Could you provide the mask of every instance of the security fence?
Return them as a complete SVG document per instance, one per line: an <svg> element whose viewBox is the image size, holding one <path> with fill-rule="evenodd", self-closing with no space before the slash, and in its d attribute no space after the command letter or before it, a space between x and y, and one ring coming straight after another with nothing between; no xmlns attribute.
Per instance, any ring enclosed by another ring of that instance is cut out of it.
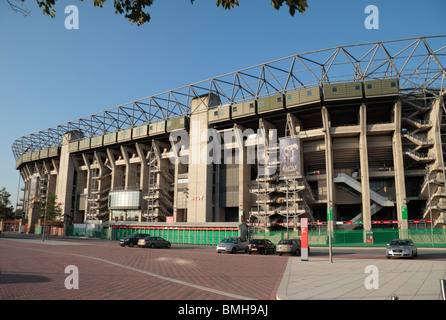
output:
<svg viewBox="0 0 446 320"><path fill-rule="evenodd" d="M372 231L357 230L351 231L333 231L332 236L332 246L339 247L381 247L386 245L396 238L411 238L418 247L446 247L446 229L410 229L403 231L399 230L381 229L372 229ZM277 244L281 239L288 238L300 238L300 232L296 231L266 231L256 232L250 231L248 234L249 239L262 238L266 238ZM308 231L309 245L315 247L324 247L329 245L329 233L325 230L319 231Z"/></svg>
<svg viewBox="0 0 446 320"><path fill-rule="evenodd" d="M118 240L132 234L139 233L161 237L172 243L177 244L216 245L225 237L238 236L240 235L238 228L230 227L225 228L197 227L165 228L167 227L144 227L92 228L77 226L75 227L71 226L67 228L67 235L71 236L92 237L96 238ZM418 247L446 247L446 229L428 229L410 229L403 231L395 229L373 229L369 233L363 230L343 231L335 230L332 235L332 246L337 247L382 247L389 243L396 238L411 238ZM258 231L248 230L247 235L248 239L263 238L269 239L276 245L281 239L288 238L300 238L300 232L291 230L287 231ZM309 241L309 245L313 247L325 247L329 245L329 239L327 230L308 231Z"/></svg>
<svg viewBox="0 0 446 320"><path fill-rule="evenodd" d="M138 228L137 226L132 228L113 228L113 239L119 239L131 234L137 233L141 233L153 236L159 236L172 243L181 244L213 245L218 244L224 237L238 236L240 231L236 228L193 228L195 227L187 228L165 228L153 227L149 228L145 227Z"/></svg>

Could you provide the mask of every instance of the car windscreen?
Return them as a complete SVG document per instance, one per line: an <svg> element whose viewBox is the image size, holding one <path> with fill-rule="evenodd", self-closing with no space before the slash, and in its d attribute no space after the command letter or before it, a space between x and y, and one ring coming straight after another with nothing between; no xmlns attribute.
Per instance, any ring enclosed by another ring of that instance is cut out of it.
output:
<svg viewBox="0 0 446 320"><path fill-rule="evenodd" d="M251 239L250 244L263 244L263 240L252 240Z"/></svg>
<svg viewBox="0 0 446 320"><path fill-rule="evenodd" d="M222 240L221 243L232 243L236 240L233 238L226 238Z"/></svg>
<svg viewBox="0 0 446 320"><path fill-rule="evenodd" d="M280 240L278 244L292 244L292 240L287 240L284 239Z"/></svg>
<svg viewBox="0 0 446 320"><path fill-rule="evenodd" d="M410 242L406 240L395 240L397 241L393 241L389 244L391 245L396 246L405 246L410 245Z"/></svg>

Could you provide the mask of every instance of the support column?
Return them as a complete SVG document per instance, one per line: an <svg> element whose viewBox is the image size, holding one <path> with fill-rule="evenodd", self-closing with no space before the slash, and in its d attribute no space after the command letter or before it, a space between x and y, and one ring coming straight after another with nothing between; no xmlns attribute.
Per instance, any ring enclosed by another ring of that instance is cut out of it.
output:
<svg viewBox="0 0 446 320"><path fill-rule="evenodd" d="M333 221L337 220L334 200L335 199L334 192L334 182L333 155L332 140L330 132L330 122L329 115L328 111L326 107L322 107L323 130L325 134L325 151L326 173L326 178L327 200L327 214L331 213L331 219L327 216L327 219L330 228L333 230Z"/></svg>
<svg viewBox="0 0 446 320"><path fill-rule="evenodd" d="M205 139L201 137L207 133L208 127L208 108L220 104L219 98L213 94L196 97L191 102L190 132L189 173L188 177L189 181L189 200L187 205L188 213L187 222L209 222L213 221L213 198L212 194L213 180L212 173L213 163L206 163L205 155L209 155L210 147Z"/></svg>
<svg viewBox="0 0 446 320"><path fill-rule="evenodd" d="M235 163L239 163L239 222L247 222L249 219L249 212L251 208L251 196L250 192L251 172L251 166L248 162L248 152L247 148L244 144L244 136L243 131L246 129L238 124L234 124L234 128L233 128L236 141L236 148L238 148L238 158L234 157Z"/></svg>
<svg viewBox="0 0 446 320"><path fill-rule="evenodd" d="M59 169L59 173L57 178L56 195L57 199L62 203L61 208L61 217L66 215L71 216L72 198L72 187L74 182L73 179L75 169L73 160L71 155L69 151L69 143L74 140L77 140L83 137L83 134L79 131L73 131L65 134L62 139L62 144L60 156Z"/></svg>
<svg viewBox="0 0 446 320"><path fill-rule="evenodd" d="M146 157L145 156L145 151L149 151L149 149L145 146L139 143L135 143L136 151L137 151L141 166L140 173L140 183L139 187L142 191L143 194L141 206L141 209L138 221L142 223L142 214L143 210L147 207L147 200L144 200L144 192L149 189L148 188L148 168L147 166L148 162Z"/></svg>
<svg viewBox="0 0 446 320"><path fill-rule="evenodd" d="M408 217L406 200L405 179L403 156L402 143L401 130L402 104L398 101L394 106L394 111L393 115L395 126L395 131L393 135L392 142L393 159L395 175L395 191L397 206L396 205L397 213L397 219L399 222L399 230L408 230Z"/></svg>
<svg viewBox="0 0 446 320"><path fill-rule="evenodd" d="M367 127L366 114L366 105L362 104L360 107L359 113L360 135L359 140L360 162L361 181L362 195L363 227L365 231L371 231L371 216L370 193L369 172L368 161L367 140L366 125Z"/></svg>

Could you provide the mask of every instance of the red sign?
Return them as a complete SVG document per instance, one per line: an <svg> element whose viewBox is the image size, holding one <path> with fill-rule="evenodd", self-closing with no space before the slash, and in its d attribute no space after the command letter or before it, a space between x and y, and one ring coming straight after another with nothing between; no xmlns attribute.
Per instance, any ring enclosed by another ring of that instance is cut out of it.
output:
<svg viewBox="0 0 446 320"><path fill-rule="evenodd" d="M174 217L172 216L166 216L166 222L169 223L173 223L174 221Z"/></svg>
<svg viewBox="0 0 446 320"><path fill-rule="evenodd" d="M303 248L307 249L308 247L308 219L306 218L302 218L301 221L301 248Z"/></svg>

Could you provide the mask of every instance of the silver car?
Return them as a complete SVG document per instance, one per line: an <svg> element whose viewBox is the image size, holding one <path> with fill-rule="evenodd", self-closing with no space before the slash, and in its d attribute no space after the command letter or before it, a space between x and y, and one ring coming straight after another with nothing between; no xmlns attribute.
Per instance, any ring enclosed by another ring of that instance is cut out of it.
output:
<svg viewBox="0 0 446 320"><path fill-rule="evenodd" d="M217 245L216 249L218 253L224 252L228 252L235 253L238 251L242 251L247 252L248 250L248 243L246 238L242 237L227 237L229 238L225 238Z"/></svg>
<svg viewBox="0 0 446 320"><path fill-rule="evenodd" d="M142 247L159 248L163 247L168 248L172 247L171 246L171 243L168 241L160 237L152 236L151 237L147 237L138 241L138 246Z"/></svg>
<svg viewBox="0 0 446 320"><path fill-rule="evenodd" d="M417 249L415 245L411 239L395 239L391 241L391 243L387 245L386 252L386 258L397 257L408 257L412 258L417 256Z"/></svg>

